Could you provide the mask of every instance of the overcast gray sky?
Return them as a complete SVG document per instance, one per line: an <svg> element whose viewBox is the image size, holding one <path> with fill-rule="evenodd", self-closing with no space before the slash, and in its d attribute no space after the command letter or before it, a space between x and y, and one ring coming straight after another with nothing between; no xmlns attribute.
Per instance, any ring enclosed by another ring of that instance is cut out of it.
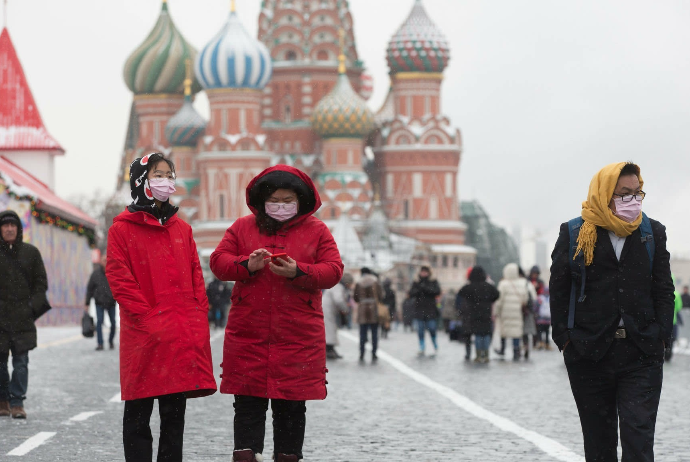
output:
<svg viewBox="0 0 690 462"><path fill-rule="evenodd" d="M650 1L646 0L520 0L423 0L428 12L450 40L452 58L445 75L443 110L462 131L464 142L460 181L461 199L478 199L497 222L510 228L520 224L542 230L551 242L561 222L578 215L592 175L604 164L632 159L641 165L648 195L644 210L668 226L670 250L690 253L690 214L684 200L690 200L688 154L690 146L690 3L685 0ZM114 188L132 96L122 80L122 68L127 57L152 29L160 9L159 0L63 0L8 0L8 26L46 126L68 152L57 164L57 192L64 196ZM375 79L375 93L369 103L377 110L388 86L385 52L387 42L407 16L415 0L350 0L360 55ZM169 0L171 14L182 34L199 50L221 28L228 10L228 0ZM249 32L256 34L260 0L238 0L238 11ZM200 96L195 103L202 114L208 114L206 99Z"/></svg>

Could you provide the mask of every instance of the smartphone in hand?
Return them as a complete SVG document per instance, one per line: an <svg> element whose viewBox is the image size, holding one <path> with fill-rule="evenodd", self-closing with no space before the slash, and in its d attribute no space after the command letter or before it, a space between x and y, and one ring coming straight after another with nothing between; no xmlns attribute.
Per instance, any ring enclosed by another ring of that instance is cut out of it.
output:
<svg viewBox="0 0 690 462"><path fill-rule="evenodd" d="M287 253L280 253L276 254L273 254L270 256L271 262L275 264L280 265L280 263L278 260L279 258L284 260L287 261L288 255L287 257Z"/></svg>

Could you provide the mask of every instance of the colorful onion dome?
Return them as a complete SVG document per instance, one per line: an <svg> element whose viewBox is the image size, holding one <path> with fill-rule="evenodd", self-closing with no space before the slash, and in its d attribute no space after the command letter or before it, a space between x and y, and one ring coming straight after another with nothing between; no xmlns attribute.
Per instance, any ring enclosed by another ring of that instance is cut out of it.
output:
<svg viewBox="0 0 690 462"><path fill-rule="evenodd" d="M233 88L263 89L271 78L272 68L270 53L264 44L250 36L242 24L233 8L226 23L220 31L203 49L197 57L195 65L195 72L197 77L204 89Z"/></svg>
<svg viewBox="0 0 690 462"><path fill-rule="evenodd" d="M374 115L367 105L363 98L354 91L347 76L343 70L340 74L336 85L332 91L320 100L311 117L312 129L323 138L336 138L340 137L357 138L363 138L374 130Z"/></svg>
<svg viewBox="0 0 690 462"><path fill-rule="evenodd" d="M198 113L193 106L191 97L186 97L183 105L180 109L168 122L165 128L165 135L171 146L188 146L193 147L197 145L197 141L204 132L208 123Z"/></svg>
<svg viewBox="0 0 690 462"><path fill-rule="evenodd" d="M184 61L196 58L197 52L184 38L175 26L169 14L167 2L163 1L161 13L154 28L145 40L130 56L127 60L124 69L124 75L125 83L134 94L182 94L184 90L185 70ZM199 85L195 82L192 88L194 93L200 91Z"/></svg>
<svg viewBox="0 0 690 462"><path fill-rule="evenodd" d="M444 71L450 59L450 51L446 38L429 17L422 4L422 0L415 0L415 4L409 16L388 44L387 59L391 73L406 72L418 72L439 73Z"/></svg>

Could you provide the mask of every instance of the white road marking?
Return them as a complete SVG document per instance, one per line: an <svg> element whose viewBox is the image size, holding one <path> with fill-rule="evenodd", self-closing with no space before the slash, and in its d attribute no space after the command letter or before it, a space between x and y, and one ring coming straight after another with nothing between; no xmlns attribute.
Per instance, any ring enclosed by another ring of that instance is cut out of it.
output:
<svg viewBox="0 0 690 462"><path fill-rule="evenodd" d="M513 434L533 444L542 451L556 460L564 462L585 462L585 458L575 453L556 441L538 433L524 428L506 418L500 416L482 407L468 398L447 387L436 382L406 365L401 361L379 349L377 353L378 358L386 362L400 372L417 382L435 391L439 394L447 398L458 407L475 416L490 423L503 431ZM338 334L351 341L358 343L359 338L347 332L339 331Z"/></svg>
<svg viewBox="0 0 690 462"><path fill-rule="evenodd" d="M83 338L85 338L81 335L77 335L70 337L50 342L44 343L38 345L37 348L41 349L65 344L74 342Z"/></svg>
<svg viewBox="0 0 690 462"><path fill-rule="evenodd" d="M19 446L6 454L9 456L21 456L25 455L29 452L41 445L56 434L56 432L40 432L27 440Z"/></svg>
<svg viewBox="0 0 690 462"><path fill-rule="evenodd" d="M75 416L70 418L69 421L75 422L79 422L84 421L88 419L93 416L103 413L103 411L91 411L87 412L83 412Z"/></svg>
<svg viewBox="0 0 690 462"><path fill-rule="evenodd" d="M119 403L122 401L121 398L121 392L118 392L117 394L112 397L109 401L110 402L115 402Z"/></svg>
<svg viewBox="0 0 690 462"><path fill-rule="evenodd" d="M216 333L210 337L210 342L213 342L224 335L224 330L221 331Z"/></svg>

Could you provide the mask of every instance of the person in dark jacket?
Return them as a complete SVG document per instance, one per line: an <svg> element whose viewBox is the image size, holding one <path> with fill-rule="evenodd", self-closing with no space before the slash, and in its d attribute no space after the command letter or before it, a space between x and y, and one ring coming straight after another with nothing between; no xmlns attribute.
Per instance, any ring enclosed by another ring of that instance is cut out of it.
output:
<svg viewBox="0 0 690 462"><path fill-rule="evenodd" d="M48 305L46 294L48 288L46 270L39 250L33 245L23 242L23 226L17 214L12 210L0 212L0 399L0 416L11 416L17 419L25 419L27 415L23 406L28 386L28 352L37 347L37 336L35 321L45 310ZM10 380L8 364L10 350L12 354L13 372Z"/></svg>
<svg viewBox="0 0 690 462"><path fill-rule="evenodd" d="M552 255L550 294L553 340L562 351L583 432L586 461L617 461L618 427L620 431L622 460L654 461L653 449L655 426L662 385L664 350L671 343L674 307L674 288L671 275L665 227L655 220L650 220L655 252L648 251L640 230L643 218L641 211L645 193L639 167L631 163L610 164L598 172L591 181L587 200L583 203L582 216L584 222L580 228L575 255L583 254L585 273L585 296L575 303L574 324L569 323L569 306L572 278L568 222L563 224ZM575 286L579 296L581 278L575 278Z"/></svg>
<svg viewBox="0 0 690 462"><path fill-rule="evenodd" d="M475 335L476 362L485 363L489 363L489 348L491 339L492 327L492 305L499 297L499 293L497 289L486 281L487 277L486 272L480 266L475 266L472 270L469 277L469 283L460 289L458 296L462 297L464 302L462 307L464 320L467 325L468 332Z"/></svg>
<svg viewBox="0 0 690 462"><path fill-rule="evenodd" d="M114 350L114 340L116 329L116 316L115 309L116 305L105 273L105 269L107 260L107 256L105 253L101 256L100 263L96 265L87 285L87 290L85 306L85 310L88 311L91 299L94 299L96 307L97 321L96 325L97 343L96 351L100 351L104 349L104 343L102 331L102 327L106 310L109 317L110 323L109 348Z"/></svg>
<svg viewBox="0 0 690 462"><path fill-rule="evenodd" d="M391 289L392 281L389 279L385 279L382 285L383 289L383 296L382 303L388 307L390 318L390 322L396 321L396 299L395 292ZM385 324L381 324L382 338L387 338L388 334L390 330L390 324L389 322L387 328Z"/></svg>
<svg viewBox="0 0 690 462"><path fill-rule="evenodd" d="M210 316L213 320L215 329L223 328L226 315L227 307L229 303L232 290L227 282L221 280L215 277L208 285L206 289L207 296L211 307L210 312Z"/></svg>
<svg viewBox="0 0 690 462"><path fill-rule="evenodd" d="M409 329L413 333L413 326L415 306L415 301L408 295L403 302L402 307L403 332L405 332Z"/></svg>
<svg viewBox="0 0 690 462"><path fill-rule="evenodd" d="M422 357L425 353L425 330L429 331L434 348L434 354L438 353L438 345L436 335L439 314L436 299L441 294L441 290L437 280L431 278L431 269L427 266L422 266L418 276L418 280L414 282L409 292L409 296L414 300L415 306L414 316L418 323L419 349L418 355Z"/></svg>

